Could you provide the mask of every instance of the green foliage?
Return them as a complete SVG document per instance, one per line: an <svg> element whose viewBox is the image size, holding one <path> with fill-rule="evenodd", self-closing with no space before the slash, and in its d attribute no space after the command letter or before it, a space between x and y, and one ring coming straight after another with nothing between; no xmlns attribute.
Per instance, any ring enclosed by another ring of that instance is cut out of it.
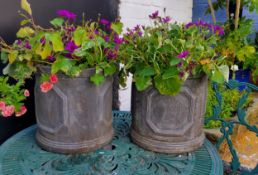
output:
<svg viewBox="0 0 258 175"><path fill-rule="evenodd" d="M222 66L223 57L219 57L215 51L214 48L219 38L217 31L212 31L208 28L208 24L203 25L193 24L188 27L180 24L163 22L161 17L157 17L154 21L154 26L144 27L137 26L133 29L128 31L124 36L125 44L122 45L119 54L120 60L124 65L123 72L128 72L119 75L126 76L129 72L133 74L133 80L138 90L142 91L150 86L154 86L161 94L170 95L174 95L178 93L184 81L190 76L200 76L204 72L210 76L216 82L222 83L229 77L225 73L229 73L227 65ZM126 77L122 77L119 79L125 81ZM224 28L215 26L221 30Z"/></svg>
<svg viewBox="0 0 258 175"><path fill-rule="evenodd" d="M228 89L222 85L220 86L219 87L219 92L221 93L222 99L222 110L219 117L226 120L231 118L235 117L238 103L241 97L245 92L241 92L237 89ZM208 93L207 100L205 117L208 118L212 116L214 108L218 103L217 99L215 95L215 92L212 87L211 83L209 83L208 89ZM205 126L205 128L217 128L221 126L221 122L220 121L216 121L210 120ZM249 97L247 101L244 105L245 108L247 108L252 101L254 99L251 97Z"/></svg>
<svg viewBox="0 0 258 175"><path fill-rule="evenodd" d="M7 105L13 105L15 106L15 110L16 112L19 111L19 110L23 104L23 102L26 98L24 95L24 91L22 90L21 89L23 85L23 82L17 82L16 84L10 85L8 81L9 81L8 77L0 77L0 101L4 101L6 104Z"/></svg>

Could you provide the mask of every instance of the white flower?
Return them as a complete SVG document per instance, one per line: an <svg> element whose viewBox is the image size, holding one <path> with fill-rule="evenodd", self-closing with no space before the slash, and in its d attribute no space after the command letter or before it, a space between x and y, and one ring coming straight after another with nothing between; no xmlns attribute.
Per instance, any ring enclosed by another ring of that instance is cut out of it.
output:
<svg viewBox="0 0 258 175"><path fill-rule="evenodd" d="M238 71L239 70L238 65L232 65L231 68L232 71Z"/></svg>

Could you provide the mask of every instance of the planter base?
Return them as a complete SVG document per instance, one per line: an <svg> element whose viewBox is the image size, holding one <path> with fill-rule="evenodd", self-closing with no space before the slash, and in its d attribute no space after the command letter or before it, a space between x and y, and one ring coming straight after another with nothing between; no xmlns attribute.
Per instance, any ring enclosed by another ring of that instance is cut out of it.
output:
<svg viewBox="0 0 258 175"><path fill-rule="evenodd" d="M99 138L93 139L95 140L90 140L82 142L76 143L72 143L56 142L45 137L38 131L36 133L36 138L37 144L43 149L52 152L66 154L85 153L90 152L97 149L102 147L107 144L112 140L114 133L112 129L111 132Z"/></svg>
<svg viewBox="0 0 258 175"><path fill-rule="evenodd" d="M205 134L203 133L198 137L197 137L193 140L188 141L184 142L169 142L168 138L164 138L160 140L155 140L149 137L146 137L138 134L136 131L132 130L131 131L131 137L133 141L134 142L145 149L150 150L155 152L166 153L180 153L191 152L195 150L200 147L203 143L205 138Z"/></svg>

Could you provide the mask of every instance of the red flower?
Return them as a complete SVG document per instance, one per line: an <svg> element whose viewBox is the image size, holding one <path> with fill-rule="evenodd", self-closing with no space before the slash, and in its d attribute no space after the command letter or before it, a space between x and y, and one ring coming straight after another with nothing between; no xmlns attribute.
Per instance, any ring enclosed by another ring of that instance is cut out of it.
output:
<svg viewBox="0 0 258 175"><path fill-rule="evenodd" d="M11 106L7 106L3 109L2 113L3 117L9 117L13 115L15 108L13 105L9 105Z"/></svg>
<svg viewBox="0 0 258 175"><path fill-rule="evenodd" d="M6 106L5 102L4 101L0 101L0 110L3 110Z"/></svg>
<svg viewBox="0 0 258 175"><path fill-rule="evenodd" d="M23 115L27 112L27 108L24 106L21 107L19 112L16 112L15 116L18 117L22 116Z"/></svg>
<svg viewBox="0 0 258 175"><path fill-rule="evenodd" d="M30 94L29 90L25 89L24 94L25 97L29 97L30 95Z"/></svg>
<svg viewBox="0 0 258 175"><path fill-rule="evenodd" d="M43 82L40 86L41 91L45 93L46 93L52 89L53 88L53 84L47 81Z"/></svg>
<svg viewBox="0 0 258 175"><path fill-rule="evenodd" d="M58 82L58 78L56 74L54 74L50 76L50 81L53 85L54 84Z"/></svg>

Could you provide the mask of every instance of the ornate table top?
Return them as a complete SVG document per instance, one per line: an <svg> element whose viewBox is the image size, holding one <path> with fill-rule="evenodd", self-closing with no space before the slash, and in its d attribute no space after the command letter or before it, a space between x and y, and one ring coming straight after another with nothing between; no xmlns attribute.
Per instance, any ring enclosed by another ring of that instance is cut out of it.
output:
<svg viewBox="0 0 258 175"><path fill-rule="evenodd" d="M4 143L0 148L0 174L3 175L175 175L179 174L190 175L223 175L223 169L222 162L217 152L210 142L206 140L203 146L194 152L179 155L163 154L159 154L147 151L140 148L132 143L131 142L128 136L131 123L131 114L127 112L123 112L113 111L114 121L113 123L116 133L112 143L107 147L88 154L64 155L47 152L41 149L36 145L34 137L36 129L36 125L26 129L17 134Z"/></svg>

